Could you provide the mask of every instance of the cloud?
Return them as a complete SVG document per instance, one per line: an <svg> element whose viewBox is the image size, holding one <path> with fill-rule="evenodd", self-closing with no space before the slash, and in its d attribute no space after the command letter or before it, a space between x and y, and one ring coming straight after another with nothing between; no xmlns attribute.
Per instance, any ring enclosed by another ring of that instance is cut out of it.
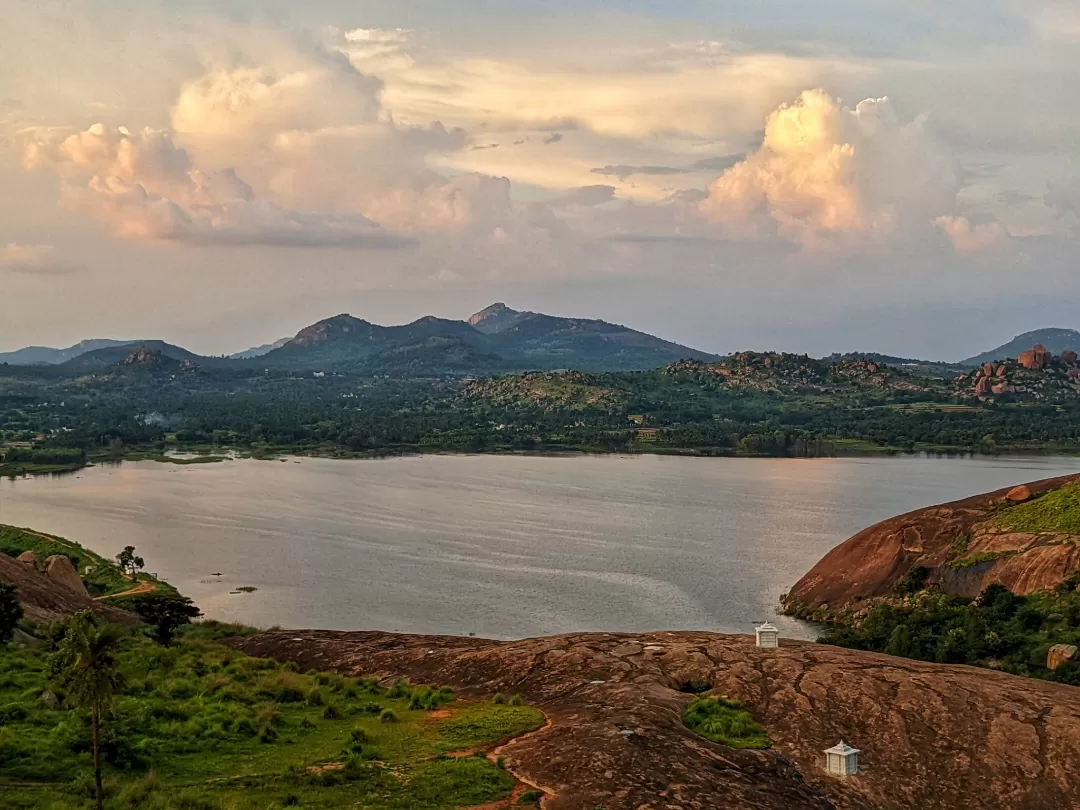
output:
<svg viewBox="0 0 1080 810"><path fill-rule="evenodd" d="M700 159L688 167L677 167L653 165L609 165L590 169L591 173L607 176L617 176L621 182L634 175L661 176L680 175L707 172L722 171L745 159L745 153L740 153L736 155L729 155Z"/></svg>
<svg viewBox="0 0 1080 810"><path fill-rule="evenodd" d="M311 46L283 52L274 66L245 66L212 69L197 79L185 84L171 110L171 126L175 132L209 136L249 138L252 133L311 130L370 123L379 119L382 80L357 71L341 53Z"/></svg>
<svg viewBox="0 0 1080 810"><path fill-rule="evenodd" d="M590 185L574 189L561 196L549 201L548 205L555 207L582 206L590 207L603 204L611 201L615 198L616 188L609 185Z"/></svg>
<svg viewBox="0 0 1080 810"><path fill-rule="evenodd" d="M59 275L67 275L81 271L84 268L57 259L55 249L52 245L9 243L5 246L0 244L0 272L11 272L42 276Z"/></svg>
<svg viewBox="0 0 1080 810"><path fill-rule="evenodd" d="M543 143L546 145L557 143L562 141L564 137L562 133L556 132L550 135L543 140Z"/></svg>
<svg viewBox="0 0 1080 810"><path fill-rule="evenodd" d="M901 124L888 99L867 99L851 110L821 90L804 91L795 103L783 105L769 116L761 148L727 170L709 186L707 198L700 205L701 213L737 238L783 237L806 247L852 242L926 226L937 217L953 212L960 184L958 167L948 150L934 137L923 117Z"/></svg>
<svg viewBox="0 0 1080 810"><path fill-rule="evenodd" d="M260 243L281 245L390 247L403 243L401 238L385 232L369 219L358 215L321 215L288 210L266 200L257 199L253 189L231 169L204 171L194 166L187 151L175 145L171 132L146 128L139 132L97 124L58 141L47 136L30 140L23 151L25 168L50 168L62 176L62 203L68 208L100 219L119 237L224 244Z"/></svg>
<svg viewBox="0 0 1080 810"><path fill-rule="evenodd" d="M935 225L947 235L957 253L968 255L984 254L990 251L999 251L1008 247L1012 241L1008 230L998 221L976 224L965 216L941 216L935 219Z"/></svg>

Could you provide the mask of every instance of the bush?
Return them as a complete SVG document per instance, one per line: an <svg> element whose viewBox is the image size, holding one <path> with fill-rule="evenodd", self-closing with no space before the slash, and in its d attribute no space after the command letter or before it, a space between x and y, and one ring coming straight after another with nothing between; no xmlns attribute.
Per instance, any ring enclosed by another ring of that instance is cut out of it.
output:
<svg viewBox="0 0 1080 810"><path fill-rule="evenodd" d="M350 740L354 743L365 743L369 742L370 738L366 731L361 728L355 728L350 733Z"/></svg>
<svg viewBox="0 0 1080 810"><path fill-rule="evenodd" d="M694 732L710 740L733 748L748 749L760 749L769 748L771 744L763 728L755 722L739 701L722 698L696 697L690 703L683 716L684 724Z"/></svg>
<svg viewBox="0 0 1080 810"><path fill-rule="evenodd" d="M518 801L518 804L526 805L529 804L539 804L544 795L542 791L536 790L529 790L522 793Z"/></svg>
<svg viewBox="0 0 1080 810"><path fill-rule="evenodd" d="M314 687L306 694L306 702L308 706L316 707L325 705L325 700L321 691L318 687Z"/></svg>
<svg viewBox="0 0 1080 810"><path fill-rule="evenodd" d="M379 718L382 723L387 724L398 723L398 715L391 709L388 708L381 711Z"/></svg>
<svg viewBox="0 0 1080 810"><path fill-rule="evenodd" d="M339 709L333 704L327 704L322 714L323 719L328 720L333 720L340 717Z"/></svg>
<svg viewBox="0 0 1080 810"><path fill-rule="evenodd" d="M493 703L498 705L502 705L506 703L506 696L501 693L496 693L493 699Z"/></svg>
<svg viewBox="0 0 1080 810"><path fill-rule="evenodd" d="M524 700L520 695L514 694L509 700L509 706L520 706L524 705Z"/></svg>

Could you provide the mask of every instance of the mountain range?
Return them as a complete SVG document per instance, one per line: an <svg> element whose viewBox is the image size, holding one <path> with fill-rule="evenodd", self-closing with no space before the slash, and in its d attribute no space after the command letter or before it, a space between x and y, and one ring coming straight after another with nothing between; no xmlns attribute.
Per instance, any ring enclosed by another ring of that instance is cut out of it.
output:
<svg viewBox="0 0 1080 810"><path fill-rule="evenodd" d="M225 357L200 356L165 341L108 341L84 351L62 350L22 351L0 356L0 361L16 365L54 364L60 372L87 373L122 364L132 353L144 349L164 358L211 368L259 368L297 370L345 369L378 374L469 374L570 368L600 371L629 371L653 369L680 359L715 360L715 356L619 325L592 319L567 318L514 310L501 303L487 307L464 322L427 316L405 325L382 326L343 313L301 329L294 337Z"/></svg>
<svg viewBox="0 0 1080 810"><path fill-rule="evenodd" d="M0 364L58 366L58 370L85 373L120 364L133 351L144 348L160 353L163 357L209 367L309 370L347 368L351 371L378 374L486 374L530 370L632 371L654 369L678 360L714 360L718 357L623 326L594 319L567 318L513 309L498 302L461 321L426 316L406 325L383 326L343 313L307 326L295 335L227 356L202 356L160 340L127 341L104 339L86 340L64 349L29 347L0 355ZM826 359L834 362L847 359L867 360L897 366L920 375L952 377L985 362L1014 357L1040 343L1056 356L1066 349L1080 350L1080 331L1050 328L1027 332L994 349L956 363L934 362L869 353L835 354Z"/></svg>

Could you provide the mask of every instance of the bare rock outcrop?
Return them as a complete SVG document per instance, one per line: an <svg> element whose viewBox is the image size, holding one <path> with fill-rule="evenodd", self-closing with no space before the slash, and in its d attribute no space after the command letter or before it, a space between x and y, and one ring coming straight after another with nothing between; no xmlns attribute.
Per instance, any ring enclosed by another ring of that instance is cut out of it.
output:
<svg viewBox="0 0 1080 810"><path fill-rule="evenodd" d="M459 637L413 636L373 632L273 631L234 642L246 653L344 673L451 685L465 696L519 694L548 715L548 727L507 744L501 751L511 772L548 792L547 810L644 810L648 808L760 810L1075 810L1080 782L1080 688L966 667L934 664L785 639L779 649L758 649L750 637L696 632L630 634L579 634L505 642ZM735 750L698 737L684 726L680 716L693 696L679 690L692 683L709 685L712 694L742 699L768 733L774 748L766 751ZM825 773L823 751L842 738L862 750L859 775L842 780Z"/></svg>
<svg viewBox="0 0 1080 810"><path fill-rule="evenodd" d="M1049 366L1053 359L1052 353L1047 350L1043 345L1037 344L1031 349L1020 353L1017 359L1018 364L1030 370L1037 370L1045 368Z"/></svg>
<svg viewBox="0 0 1080 810"><path fill-rule="evenodd" d="M26 618L32 621L48 623L64 619L81 610L90 609L106 620L122 624L133 625L138 623L137 617L133 614L89 597L84 589L78 590L57 581L33 567L0 553L0 581L15 585L18 598L23 607ZM73 572L68 561L68 568Z"/></svg>
<svg viewBox="0 0 1080 810"><path fill-rule="evenodd" d="M30 549L21 553L16 559L20 562L32 566L36 569L40 569L41 567L40 559L36 553Z"/></svg>
<svg viewBox="0 0 1080 810"><path fill-rule="evenodd" d="M1046 665L1048 669L1052 670L1056 669L1063 664L1069 661L1080 659L1080 650L1076 645L1062 644L1056 644L1051 646L1048 652Z"/></svg>
<svg viewBox="0 0 1080 810"><path fill-rule="evenodd" d="M70 558L63 555L52 555L45 562L45 574L51 581L76 593L83 596L88 596L85 585L72 565Z"/></svg>
<svg viewBox="0 0 1080 810"><path fill-rule="evenodd" d="M1020 595L1055 587L1080 567L1080 535L1022 532L1003 530L996 521L1002 506L1028 502L1061 487L1080 482L1080 475L1071 475L1027 484L914 511L873 525L833 549L793 586L785 598L785 607L792 613L809 616L820 610L837 611L894 593L894 586L919 567L928 569L927 584L958 595L974 597L989 585L997 583Z"/></svg>

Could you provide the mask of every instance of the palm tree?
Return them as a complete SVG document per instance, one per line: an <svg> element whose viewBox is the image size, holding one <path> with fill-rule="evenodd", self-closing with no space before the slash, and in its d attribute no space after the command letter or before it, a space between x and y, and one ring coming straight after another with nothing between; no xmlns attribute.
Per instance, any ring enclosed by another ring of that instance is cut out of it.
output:
<svg viewBox="0 0 1080 810"><path fill-rule="evenodd" d="M97 810L102 810L104 801L101 764L101 716L112 704L114 691L122 686L122 678L118 670L117 658L122 636L115 626L103 622L87 609L73 616L53 662L56 684L66 692L68 704L91 709L92 737Z"/></svg>

